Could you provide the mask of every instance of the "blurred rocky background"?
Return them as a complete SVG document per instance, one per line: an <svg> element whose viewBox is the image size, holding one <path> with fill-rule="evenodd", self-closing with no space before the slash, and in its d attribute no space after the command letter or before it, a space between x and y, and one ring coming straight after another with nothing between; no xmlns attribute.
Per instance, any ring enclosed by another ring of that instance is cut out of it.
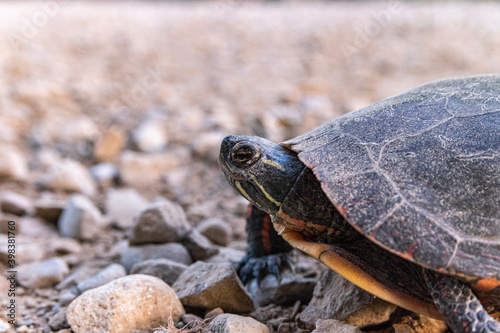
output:
<svg viewBox="0 0 500 333"><path fill-rule="evenodd" d="M17 286L15 292L15 325L8 325L10 280L0 278L0 332L231 332L360 332L445 332L444 324L400 310L368 295L299 253L296 273L285 275L280 286L272 278L243 288L231 265L245 254L245 202L222 180L216 160L221 139L228 134L256 134L278 142L309 130L326 121L431 80L449 76L500 72L500 4L496 2L253 2L226 0L211 2L79 2L55 0L0 2L0 132L0 267L7 276L9 221L15 221Z"/></svg>

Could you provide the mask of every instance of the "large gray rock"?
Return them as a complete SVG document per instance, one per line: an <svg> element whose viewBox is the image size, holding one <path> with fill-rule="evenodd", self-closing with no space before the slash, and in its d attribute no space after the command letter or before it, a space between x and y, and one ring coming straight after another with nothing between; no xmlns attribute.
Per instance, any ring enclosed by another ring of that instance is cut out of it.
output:
<svg viewBox="0 0 500 333"><path fill-rule="evenodd" d="M75 194L70 197L64 210L58 221L58 228L62 236L85 240L89 240L93 238L98 234L99 234L102 228L102 216L99 210L95 206L90 199L83 195L79 194Z"/></svg>
<svg viewBox="0 0 500 333"><path fill-rule="evenodd" d="M218 307L222 308L225 312L240 313L244 313L252 311L254 307L253 302L251 298L244 288L234 269L229 263L223 264L210 264L199 261L192 265L178 278L173 287L184 305L200 308L211 309Z"/></svg>
<svg viewBox="0 0 500 333"><path fill-rule="evenodd" d="M17 280L20 285L24 287L34 289L51 287L63 280L65 276L69 273L69 269L65 261L59 258L52 258L44 261L26 264L22 264L17 267L18 274L17 275Z"/></svg>
<svg viewBox="0 0 500 333"><path fill-rule="evenodd" d="M300 320L305 323L308 328L314 329L317 319L334 319L341 320L365 306L372 303L374 299L372 295L351 283L338 274L328 269L317 283L313 293L313 297L308 305L300 315Z"/></svg>
<svg viewBox="0 0 500 333"><path fill-rule="evenodd" d="M163 258L158 259L152 259L139 262L133 265L130 272L132 274L142 274L149 275L157 277L161 279L169 285L173 285L180 275L186 270L188 266L184 264L173 261L169 259Z"/></svg>
<svg viewBox="0 0 500 333"><path fill-rule="evenodd" d="M360 329L354 326L349 325L337 320L333 319L319 319L316 323L316 329L311 332L314 333L361 333Z"/></svg>
<svg viewBox="0 0 500 333"><path fill-rule="evenodd" d="M173 289L161 280L155 277L144 275L131 275L120 278L100 287L86 291L70 304L67 311L67 321L75 333L91 332L127 333L137 331L145 330L164 325L171 317L176 323L185 312L183 307Z"/></svg>
<svg viewBox="0 0 500 333"><path fill-rule="evenodd" d="M186 248L182 245L177 243L168 243L164 244L154 244L138 246L127 246L121 256L121 262L128 272L129 272L134 264L147 260L152 259L166 258L183 264L188 265L192 263L192 260L190 255Z"/></svg>
<svg viewBox="0 0 500 333"><path fill-rule="evenodd" d="M88 290L99 287L116 279L126 276L126 272L124 267L122 265L113 263L108 266L99 272L95 275L85 280L78 283L76 287L79 293L82 293Z"/></svg>
<svg viewBox="0 0 500 333"><path fill-rule="evenodd" d="M260 333L269 333L269 330L267 326L250 317L246 317L232 314L220 314L211 321L208 328L211 332L216 333L241 333L245 332Z"/></svg>
<svg viewBox="0 0 500 333"><path fill-rule="evenodd" d="M130 227L134 224L134 220L139 214L139 213L149 205L148 201L133 189L126 188L122 189L115 189L111 188L107 193L106 204L106 214L109 220L114 224L125 229Z"/></svg>
<svg viewBox="0 0 500 333"><path fill-rule="evenodd" d="M170 201L162 200L162 201L154 203L141 212L133 228L131 237L129 241L131 245L154 243L180 242L186 235L190 231L191 227L187 221L186 215L182 207L178 204Z"/></svg>

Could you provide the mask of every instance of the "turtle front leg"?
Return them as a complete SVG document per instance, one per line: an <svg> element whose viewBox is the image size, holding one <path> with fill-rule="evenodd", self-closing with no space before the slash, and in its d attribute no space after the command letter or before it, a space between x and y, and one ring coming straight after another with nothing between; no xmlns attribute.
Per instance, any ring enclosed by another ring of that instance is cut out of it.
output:
<svg viewBox="0 0 500 333"><path fill-rule="evenodd" d="M458 279L434 272L426 269L425 276L426 282L431 291L432 297L438 309L451 329L456 333L500 333L500 323L491 317L487 312L469 287L464 283Z"/></svg>
<svg viewBox="0 0 500 333"><path fill-rule="evenodd" d="M246 226L248 245L245 257L238 263L237 272L244 284L254 278L261 280L266 274L271 274L275 276L279 279L281 268L292 268L292 262L291 252L293 247L286 242L282 237L277 234L267 213L250 204L248 209Z"/></svg>

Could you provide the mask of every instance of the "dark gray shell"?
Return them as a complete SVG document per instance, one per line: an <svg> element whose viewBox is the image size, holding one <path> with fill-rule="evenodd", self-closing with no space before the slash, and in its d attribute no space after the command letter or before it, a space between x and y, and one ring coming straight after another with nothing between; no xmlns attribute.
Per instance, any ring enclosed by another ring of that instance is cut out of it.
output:
<svg viewBox="0 0 500 333"><path fill-rule="evenodd" d="M298 153L302 162L312 169L332 203L354 227L383 247L422 266L445 272L473 277L494 278L500 281L500 75L485 75L473 77L456 78L429 83L400 95L376 103L368 107L348 114L282 144Z"/></svg>

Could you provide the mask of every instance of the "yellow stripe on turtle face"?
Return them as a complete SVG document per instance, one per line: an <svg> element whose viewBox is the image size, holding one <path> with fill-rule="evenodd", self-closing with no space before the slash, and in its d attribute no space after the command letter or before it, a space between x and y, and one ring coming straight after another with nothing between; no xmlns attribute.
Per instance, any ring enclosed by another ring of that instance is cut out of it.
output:
<svg viewBox="0 0 500 333"><path fill-rule="evenodd" d="M275 228L285 240L295 247L315 258L357 286L384 300L414 312L419 313L432 318L443 320L435 305L421 301L401 292L391 290L386 286L379 282L366 272L336 252L333 245L310 242L303 239L302 235L298 232L278 224L273 224Z"/></svg>
<svg viewBox="0 0 500 333"><path fill-rule="evenodd" d="M252 201L250 197L242 187L239 181L235 181L235 184L238 189L243 196L250 202L252 202Z"/></svg>
<svg viewBox="0 0 500 333"><path fill-rule="evenodd" d="M255 178L256 177L252 177L252 179L256 185L260 188L261 192L264 194L267 199L278 207L282 206L281 205L281 203L275 200L264 188Z"/></svg>
<svg viewBox="0 0 500 333"><path fill-rule="evenodd" d="M283 166L275 162L270 160L262 159L262 162L266 164L274 167L282 171L286 171L285 170Z"/></svg>

